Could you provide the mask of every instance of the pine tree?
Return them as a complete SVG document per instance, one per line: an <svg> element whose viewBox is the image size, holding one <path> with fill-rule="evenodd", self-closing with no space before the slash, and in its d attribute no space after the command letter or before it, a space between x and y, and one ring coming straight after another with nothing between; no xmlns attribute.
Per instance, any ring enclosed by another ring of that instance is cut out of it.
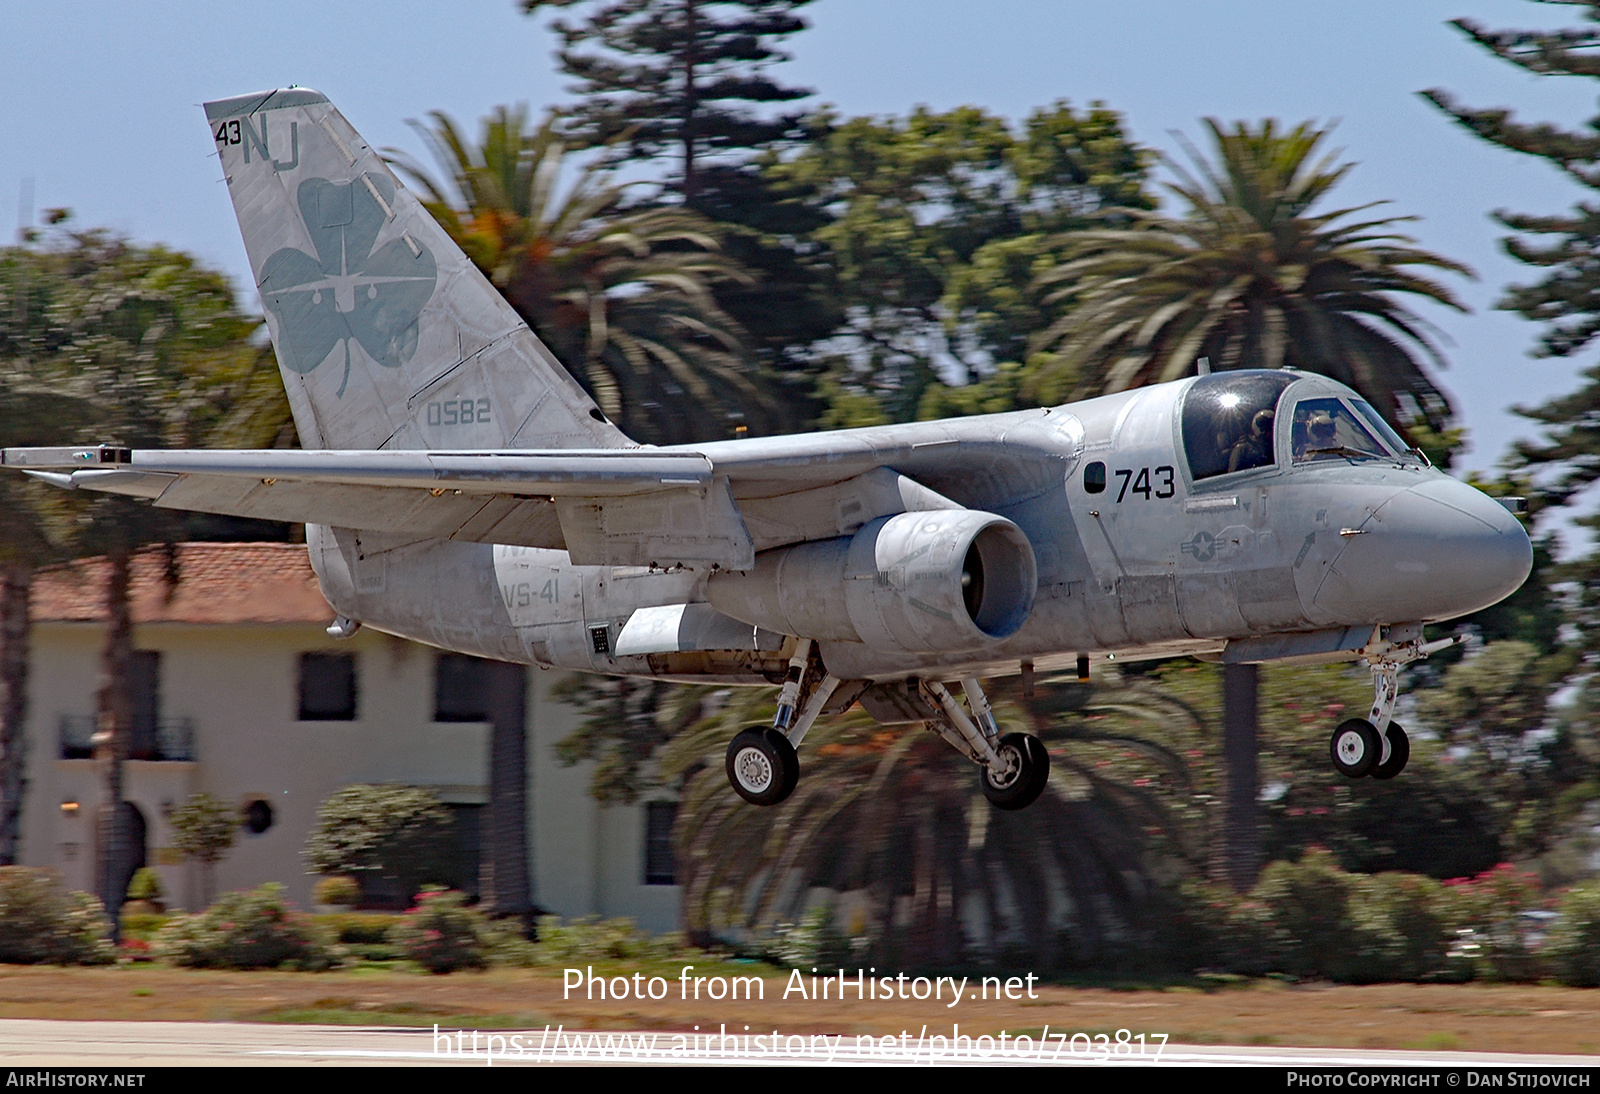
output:
<svg viewBox="0 0 1600 1094"><path fill-rule="evenodd" d="M1580 200L1567 214L1541 215L1497 211L1494 217L1515 234L1503 244L1513 257L1546 273L1541 281L1510 287L1499 306L1545 325L1534 354L1543 357L1571 357L1587 349L1600 335L1600 203ZM1517 462L1532 470L1545 469L1535 506L1569 505L1600 478L1600 364L1586 369L1580 390L1520 413L1544 426L1544 441L1518 443ZM1586 190L1600 191L1600 116L1574 129L1516 120L1508 108L1476 109L1463 106L1445 90L1433 89L1422 94L1476 135L1501 147L1545 159ZM1535 74L1600 78L1600 3L1589 0L1544 0L1584 9L1582 27L1552 31L1493 31L1465 18L1453 22L1470 40L1498 57ZM1600 618L1600 552L1591 552L1588 558L1561 567L1580 590L1574 620L1585 636L1599 634L1592 625ZM1600 529L1600 515L1589 515L1577 523Z"/></svg>
<svg viewBox="0 0 1600 1094"><path fill-rule="evenodd" d="M723 253L758 275L752 284L723 283L716 287L717 303L746 330L750 350L768 367L802 364L795 350L829 334L840 318L824 292L822 276L800 240L821 221L763 174L759 162L785 143L808 139L800 114L780 109L812 94L810 90L783 85L765 74L770 66L788 58L775 44L807 26L796 12L810 0L521 0L526 14L579 7L579 17L551 23L563 43L557 58L580 100L563 109L565 136L580 146L603 148L604 164L666 164L661 199L680 204L719 223Z"/></svg>
<svg viewBox="0 0 1600 1094"><path fill-rule="evenodd" d="M1546 325L1535 353L1544 357L1569 357L1587 348L1600 333L1600 206L1582 201L1565 215L1539 215L1496 211L1495 219L1517 234L1503 243L1513 258L1547 272L1538 283L1510 287L1499 306ZM1600 477L1600 427L1595 426L1594 413L1600 406L1600 368L1590 368L1581 391L1522 413L1547 427L1545 443L1519 445L1519 459L1527 465L1563 468L1559 476L1548 483L1542 502L1564 505ZM1503 148L1544 158L1581 186L1600 192L1600 116L1575 129L1515 120L1508 108L1476 109L1462 106L1446 90L1432 89L1421 94L1476 135ZM1497 56L1535 74L1600 77L1600 3L1589 0L1541 0L1584 8L1587 27L1553 31L1493 31L1465 18L1452 23L1472 41Z"/></svg>
<svg viewBox="0 0 1600 1094"><path fill-rule="evenodd" d="M787 58L769 42L802 30L806 24L794 12L810 0L522 0L525 13L583 5L587 10L581 22L554 21L553 27L564 43L558 55L564 73L580 81L573 89L584 98L566 112L571 132L593 145L614 144L613 156L635 161L671 156L676 162L671 185L692 208L718 169L748 161L750 152L799 135L799 116L762 117L745 105L794 102L811 94L810 90L783 86L763 74L767 65Z"/></svg>

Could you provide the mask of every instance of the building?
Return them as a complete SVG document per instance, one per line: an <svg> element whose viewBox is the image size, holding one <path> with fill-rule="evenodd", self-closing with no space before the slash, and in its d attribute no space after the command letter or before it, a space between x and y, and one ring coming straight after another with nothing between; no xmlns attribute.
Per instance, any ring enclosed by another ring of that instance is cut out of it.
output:
<svg viewBox="0 0 1600 1094"><path fill-rule="evenodd" d="M238 806L243 822L237 843L213 873L216 892L279 881L302 907L310 905L313 882L300 856L321 801L351 783L394 782L431 788L456 815L463 877L475 876L479 814L488 799L490 729L474 686L473 660L368 630L338 642L324 631L332 619L301 545L194 543L177 547L177 584L168 590L164 551L143 552L134 561L131 595L135 645L136 713L124 790L143 827L142 855L161 875L170 903L194 908L200 900L198 870L177 855L168 818L174 806L202 790ZM35 579L21 863L58 868L72 887L92 890L96 812L103 799L103 770L91 756L105 627L105 561L94 559L41 572ZM532 900L560 916L628 916L658 932L679 926L679 890L671 883L669 803L603 808L588 795L588 771L559 765L554 747L577 727L576 711L550 698L556 674L532 668L526 672L527 824Z"/></svg>

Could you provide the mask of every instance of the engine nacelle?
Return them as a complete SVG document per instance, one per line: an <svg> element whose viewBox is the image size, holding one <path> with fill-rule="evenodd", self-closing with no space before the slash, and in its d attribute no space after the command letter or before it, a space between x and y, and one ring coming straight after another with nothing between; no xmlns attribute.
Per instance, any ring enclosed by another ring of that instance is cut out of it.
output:
<svg viewBox="0 0 1600 1094"><path fill-rule="evenodd" d="M1016 524L995 514L971 510L938 510L901 513L869 522L853 536L808 543L761 552L752 571L716 573L708 582L707 596L719 612L770 630L806 638L860 642L882 652L923 653L978 649L1014 634L1031 615L1037 586L1037 570L1030 542Z"/></svg>

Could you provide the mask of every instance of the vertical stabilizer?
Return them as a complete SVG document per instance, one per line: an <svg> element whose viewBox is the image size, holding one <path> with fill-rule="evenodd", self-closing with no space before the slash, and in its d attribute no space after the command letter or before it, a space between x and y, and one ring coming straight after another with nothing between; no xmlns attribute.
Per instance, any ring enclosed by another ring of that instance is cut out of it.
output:
<svg viewBox="0 0 1600 1094"><path fill-rule="evenodd" d="M321 93L296 87L206 103L210 133L220 156L302 442L308 448L450 449L616 447L629 444L394 174Z"/></svg>

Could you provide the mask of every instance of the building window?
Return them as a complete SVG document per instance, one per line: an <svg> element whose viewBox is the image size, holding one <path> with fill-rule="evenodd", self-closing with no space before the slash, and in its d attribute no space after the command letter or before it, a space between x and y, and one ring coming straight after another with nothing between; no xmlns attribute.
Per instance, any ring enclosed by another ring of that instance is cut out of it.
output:
<svg viewBox="0 0 1600 1094"><path fill-rule="evenodd" d="M674 856L672 837L678 806L676 802L650 802L645 805L644 885L676 885Z"/></svg>
<svg viewBox="0 0 1600 1094"><path fill-rule="evenodd" d="M354 655L349 653L302 653L300 663L298 720L303 721L351 721L356 719L357 699Z"/></svg>
<svg viewBox="0 0 1600 1094"><path fill-rule="evenodd" d="M474 657L456 654L440 654L436 662L434 712L433 721L438 722L486 722L490 720L488 706L488 673L490 662Z"/></svg>
<svg viewBox="0 0 1600 1094"><path fill-rule="evenodd" d="M274 811L270 803L263 799L254 799L247 803L241 811L243 827L252 834L259 835L264 833L274 825Z"/></svg>

